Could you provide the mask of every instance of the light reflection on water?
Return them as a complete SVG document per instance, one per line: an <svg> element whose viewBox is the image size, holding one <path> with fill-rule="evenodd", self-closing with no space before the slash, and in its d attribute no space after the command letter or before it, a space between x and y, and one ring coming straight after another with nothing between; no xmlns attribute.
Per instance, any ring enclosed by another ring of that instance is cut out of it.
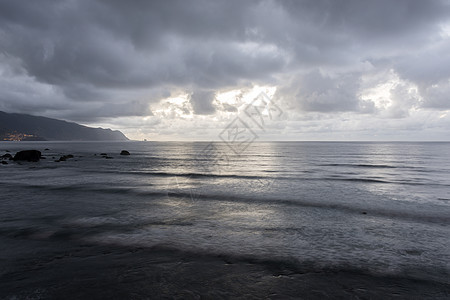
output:
<svg viewBox="0 0 450 300"><path fill-rule="evenodd" d="M371 266L377 272L398 272L413 266L435 267L448 270L450 259L448 233L450 209L449 192L450 181L449 144L361 143L254 143L241 155L232 154L224 143L214 143L217 150L228 155L228 160L217 160L200 154L208 143L62 143L10 144L0 143L1 148L9 147L11 151L28 147L51 148L43 154L48 158L36 164L10 164L0 169L2 191L5 198L0 204L0 223L5 232L31 231L30 238L46 239L67 228L78 233L77 238L98 243L111 243L142 246L165 245L198 251L268 257L289 257L301 261L313 260L328 265L347 264L357 266ZM50 157L73 153L76 159L56 164ZM133 153L129 158L118 155L123 148ZM107 161L98 156L105 151L114 158Z"/></svg>

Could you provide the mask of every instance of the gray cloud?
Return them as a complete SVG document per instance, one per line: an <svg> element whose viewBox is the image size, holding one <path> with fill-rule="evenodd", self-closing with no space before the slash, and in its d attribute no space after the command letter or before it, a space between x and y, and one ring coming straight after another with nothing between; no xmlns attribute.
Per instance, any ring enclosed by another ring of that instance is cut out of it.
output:
<svg viewBox="0 0 450 300"><path fill-rule="evenodd" d="M215 94L214 91L208 90L196 90L191 94L189 99L191 103L194 110L194 113L203 115L212 114L215 112L215 107L213 106L213 102L215 98Z"/></svg>
<svg viewBox="0 0 450 300"><path fill-rule="evenodd" d="M426 108L430 108L437 109L446 110L450 109L450 82L448 79L446 82L442 82L438 84L429 86L425 88L420 89L420 92L424 99L422 106Z"/></svg>
<svg viewBox="0 0 450 300"><path fill-rule="evenodd" d="M303 111L324 112L355 111L359 108L356 96L356 91L358 88L358 78L355 76L346 76L334 78L322 74L318 71L308 73L298 76L293 79L289 87L280 90L280 94L283 94L288 97L293 97L289 100L297 105L299 109Z"/></svg>
<svg viewBox="0 0 450 300"><path fill-rule="evenodd" d="M265 0L245 1L215 1L199 0L188 3L180 0L160 1L59 1L45 0L37 2L5 0L0 3L0 109L8 111L32 112L88 122L104 117L118 117L152 115L148 105L182 89L193 90L190 100L195 114L212 114L216 111L213 103L214 93L222 89L246 87L259 84L278 86L277 98L301 112L337 113L346 112L379 114L372 101L361 99L362 79L370 66L370 72L384 72L391 69L403 80L417 85L422 101L399 90L392 92L393 107L383 116L395 118L406 117L411 107L449 109L450 47L449 39L442 30L442 25L450 23L450 6L448 1L399 0L395 1L326 0L278 1ZM223 110L232 111L236 108L223 106Z"/></svg>
<svg viewBox="0 0 450 300"><path fill-rule="evenodd" d="M392 88L390 92L391 96L392 103L390 107L385 111L385 116L391 118L404 118L409 116L409 111L412 107L417 106L418 102L418 98L415 94L408 90L408 87L400 84Z"/></svg>

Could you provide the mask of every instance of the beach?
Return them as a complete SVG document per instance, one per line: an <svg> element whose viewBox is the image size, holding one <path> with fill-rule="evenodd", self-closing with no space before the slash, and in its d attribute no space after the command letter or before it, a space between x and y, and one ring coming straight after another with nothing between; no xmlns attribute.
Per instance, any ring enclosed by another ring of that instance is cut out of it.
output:
<svg viewBox="0 0 450 300"><path fill-rule="evenodd" d="M14 153L26 149L38 149L45 158L37 162L9 162L0 168L2 197L0 203L0 299L77 299L87 297L92 299L201 298L308 298L351 298L445 299L449 297L450 251L448 233L450 218L449 143L374 143L266 142L255 143L238 155L222 142L134 142L96 143L22 142L0 144L0 153ZM61 156L71 154L73 158L56 162ZM119 155L125 149L130 152L129 156Z"/></svg>

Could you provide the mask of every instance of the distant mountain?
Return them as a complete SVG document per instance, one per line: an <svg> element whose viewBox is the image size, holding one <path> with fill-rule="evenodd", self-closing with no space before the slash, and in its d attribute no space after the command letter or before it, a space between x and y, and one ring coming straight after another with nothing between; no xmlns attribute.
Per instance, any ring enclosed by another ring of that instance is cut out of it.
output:
<svg viewBox="0 0 450 300"><path fill-rule="evenodd" d="M128 139L122 132L115 130L89 127L70 122L43 117L23 114L7 113L0 111L0 140L7 141L23 141L38 140L61 141L123 141Z"/></svg>

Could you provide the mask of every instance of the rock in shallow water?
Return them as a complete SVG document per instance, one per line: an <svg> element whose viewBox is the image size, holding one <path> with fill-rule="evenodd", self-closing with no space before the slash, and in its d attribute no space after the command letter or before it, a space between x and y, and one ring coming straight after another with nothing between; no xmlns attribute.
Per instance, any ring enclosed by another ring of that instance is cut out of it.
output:
<svg viewBox="0 0 450 300"><path fill-rule="evenodd" d="M126 150L122 150L120 154L121 155L130 155L130 152Z"/></svg>
<svg viewBox="0 0 450 300"><path fill-rule="evenodd" d="M59 158L59 160L54 161L57 162L66 161L67 159L74 158L74 155L70 154L68 155L64 155Z"/></svg>
<svg viewBox="0 0 450 300"><path fill-rule="evenodd" d="M16 153L13 159L15 161L23 161L36 162L40 160L41 156L41 152L37 150L23 150L25 151L20 151Z"/></svg>

